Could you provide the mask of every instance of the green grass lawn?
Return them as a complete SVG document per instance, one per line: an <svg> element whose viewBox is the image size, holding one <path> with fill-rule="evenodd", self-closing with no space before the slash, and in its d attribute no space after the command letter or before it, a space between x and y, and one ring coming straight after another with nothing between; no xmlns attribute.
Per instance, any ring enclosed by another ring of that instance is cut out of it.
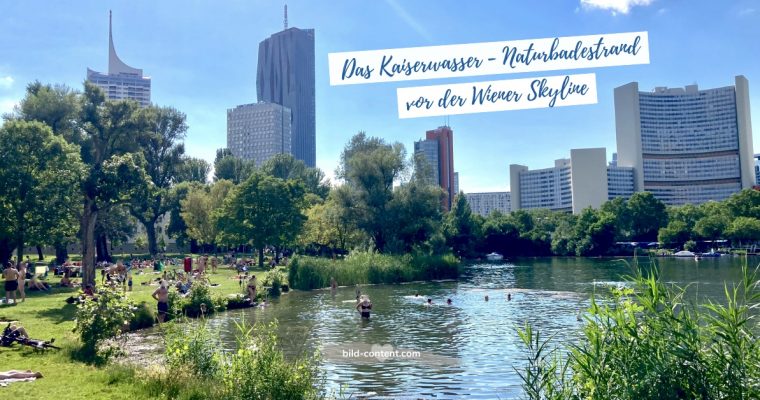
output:
<svg viewBox="0 0 760 400"><path fill-rule="evenodd" d="M138 388L127 381L110 379L105 367L95 367L71 359L70 352L79 346L78 336L73 332L76 306L65 302L66 297L77 294L77 290L54 287L52 292L27 292L26 301L17 305L0 305L0 321L19 321L26 329L32 338L48 340L55 337L56 343L64 350L52 350L42 353L21 346L17 344L10 348L0 347L0 372L13 369L39 371L45 376L37 381L14 383L5 388L0 388L0 398L17 399L127 399L146 398ZM217 274L209 274L210 282L220 284L211 290L216 294L225 295L242 291L236 278L237 272L233 269L221 267ZM144 301L155 308L155 302L150 296L157 286L147 286L140 284L161 276L150 271L141 275L133 274L133 291L128 294L137 303ZM50 274L48 282L56 287L60 279ZM264 271L254 271L258 279L263 279ZM3 322L0 329L4 329L8 322Z"/></svg>

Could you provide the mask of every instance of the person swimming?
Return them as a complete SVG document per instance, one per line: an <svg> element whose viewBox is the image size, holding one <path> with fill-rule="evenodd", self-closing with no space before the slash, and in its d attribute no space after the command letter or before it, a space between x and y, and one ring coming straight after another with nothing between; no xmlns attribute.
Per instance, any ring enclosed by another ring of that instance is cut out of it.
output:
<svg viewBox="0 0 760 400"><path fill-rule="evenodd" d="M428 298L427 301L427 305L433 305L432 299L430 298Z"/></svg>
<svg viewBox="0 0 760 400"><path fill-rule="evenodd" d="M420 297L419 293L417 292L416 292L414 297L416 297L414 298Z"/></svg>
<svg viewBox="0 0 760 400"><path fill-rule="evenodd" d="M487 295L485 295L485 300L486 302L489 301L489 296Z"/></svg>
<svg viewBox="0 0 760 400"><path fill-rule="evenodd" d="M452 301L449 297L446 301L447 303L447 305L452 305Z"/></svg>
<svg viewBox="0 0 760 400"><path fill-rule="evenodd" d="M508 293L507 296L507 301L511 301L511 293Z"/></svg>
<svg viewBox="0 0 760 400"><path fill-rule="evenodd" d="M360 300L357 304L355 308L360 311L362 319L370 319L370 311L372 307L371 301L368 296L361 296Z"/></svg>

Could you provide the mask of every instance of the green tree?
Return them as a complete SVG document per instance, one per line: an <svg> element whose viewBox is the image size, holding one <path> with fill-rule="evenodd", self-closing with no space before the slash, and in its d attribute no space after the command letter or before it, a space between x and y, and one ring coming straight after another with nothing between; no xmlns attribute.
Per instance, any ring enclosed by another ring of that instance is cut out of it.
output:
<svg viewBox="0 0 760 400"><path fill-rule="evenodd" d="M406 170L406 151L401 143L387 144L381 138L367 137L363 131L351 138L341 155L341 163L337 172L338 177L344 180L347 189L337 192L337 201L357 224L358 228L365 232L373 241L375 247L379 252L383 252L389 240L393 240L393 220L395 216L390 213L390 206L394 196L393 183L399 181Z"/></svg>
<svg viewBox="0 0 760 400"><path fill-rule="evenodd" d="M440 187L426 184L420 180L414 180L394 188L392 201L387 205L390 212L389 222L391 226L391 238L394 245L392 250L397 253L411 251L415 245L426 243L435 233L440 231L441 227L442 213L441 204L444 194Z"/></svg>
<svg viewBox="0 0 760 400"><path fill-rule="evenodd" d="M317 168L307 167L303 161L297 159L290 154L276 154L261 165L261 171L266 174L285 180L294 179L300 180L303 184L307 193L313 194L324 200L329 193L330 189L329 183L325 180L325 176L324 172Z"/></svg>
<svg viewBox="0 0 760 400"><path fill-rule="evenodd" d="M760 219L750 217L740 216L733 220L726 231L727 236L736 244L740 246L743 244L749 244L757 242L760 238Z"/></svg>
<svg viewBox="0 0 760 400"><path fill-rule="evenodd" d="M734 217L748 217L758 219L760 219L760 191L750 189L746 189L732 195L725 203L730 213Z"/></svg>
<svg viewBox="0 0 760 400"><path fill-rule="evenodd" d="M667 225L668 221L668 217L665 204L661 201L657 199L649 192L638 192L633 194L627 203L627 207L630 213L631 229L631 239L637 241L653 241L657 240L658 231L662 227Z"/></svg>
<svg viewBox="0 0 760 400"><path fill-rule="evenodd" d="M75 201L84 170L77 147L66 142L63 137L54 135L51 129L43 123L11 120L4 123L0 131L0 206L3 211L0 215L0 235L15 246L18 260L22 259L25 244L31 239L41 242L48 231L58 231L58 224L71 223L72 211L70 204Z"/></svg>
<svg viewBox="0 0 760 400"><path fill-rule="evenodd" d="M139 143L142 154L145 160L145 171L153 184L147 186L147 193L143 196L134 196L130 204L130 210L132 214L144 227L146 234L149 254L155 256L158 252L156 232L156 223L160 217L169 211L169 204L165 199L172 184L176 182L183 162L184 148L182 141L186 134L187 128L185 115L173 108L151 106L140 111L140 117L145 128L143 134L139 136Z"/></svg>
<svg viewBox="0 0 760 400"><path fill-rule="evenodd" d="M80 106L79 94L65 85L54 85L44 84L36 81L26 86L26 95L9 118L30 121L39 121L50 127L55 135L61 136L70 142L75 143L75 138L78 133L78 118ZM70 210L61 215L58 224L53 228L40 233L35 241L39 244L52 244L56 250L56 260L60 265L68 258L67 245L76 240L77 226L77 221L80 217L81 209L77 201L73 201L63 196L58 196L59 204L52 208L61 211L67 204ZM52 216L45 216L49 221Z"/></svg>
<svg viewBox="0 0 760 400"><path fill-rule="evenodd" d="M443 224L443 231L446 238L447 245L451 247L456 255L463 258L470 258L474 256L477 242L480 236L480 227L476 222L466 198L463 193L456 195L450 211L446 214Z"/></svg>
<svg viewBox="0 0 760 400"><path fill-rule="evenodd" d="M294 242L303 227L306 217L302 212L305 207L305 191L303 185L300 181L286 180L254 172L248 179L233 190L231 195L224 202L223 206L219 212L218 229L222 232L226 242L243 243L249 243L259 251L259 268L263 267L264 248L268 245L280 247Z"/></svg>
<svg viewBox="0 0 760 400"><path fill-rule="evenodd" d="M616 235L615 218L611 213L595 210L589 207L582 211L577 220L575 228L575 255L580 256L601 255L606 254L614 243L615 233Z"/></svg>
<svg viewBox="0 0 760 400"><path fill-rule="evenodd" d="M136 221L130 214L130 212L126 205L117 205L117 206L101 209L98 215L95 230L97 261L99 262L106 261L111 262L112 258L110 254L109 245L120 245L126 243L135 233Z"/></svg>
<svg viewBox="0 0 760 400"><path fill-rule="evenodd" d="M83 210L81 215L80 232L82 236L83 266L83 283L95 285L95 230L98 214L101 210L119 204L127 203L135 196L145 195L146 187L150 181L144 172L142 155L134 154L138 149L138 140L144 129L137 117L138 105L132 101L107 101L101 89L89 82L85 82L80 115L78 135L74 139L81 147L82 158L87 168L85 178L82 185L83 199Z"/></svg>
<svg viewBox="0 0 760 400"><path fill-rule="evenodd" d="M482 228L483 235L482 252L498 252L505 255L512 254L516 254L519 247L520 239L520 231L514 219L509 216L495 210L486 218Z"/></svg>
<svg viewBox="0 0 760 400"><path fill-rule="evenodd" d="M169 223L167 227L167 235L176 239L178 245L183 246L191 239L187 233L188 228L184 220L181 215L182 209L181 203L187 196L189 192L198 190L204 186L198 182L190 181L184 181L175 185L170 189L166 199L169 210Z"/></svg>
<svg viewBox="0 0 760 400"><path fill-rule="evenodd" d="M236 184L246 180L256 169L254 163L251 161L247 161L232 155L226 155L214 162L214 180L228 180Z"/></svg>
<svg viewBox="0 0 760 400"><path fill-rule="evenodd" d="M717 214L708 214L696 222L694 229L694 233L699 237L706 240L712 240L712 241L720 239L729 226L730 222L729 218L723 213Z"/></svg>
<svg viewBox="0 0 760 400"><path fill-rule="evenodd" d="M176 174L176 182L197 182L203 184L207 183L208 177L211 171L211 165L203 159L184 156Z"/></svg>
<svg viewBox="0 0 760 400"><path fill-rule="evenodd" d="M614 216L616 229L616 240L621 241L625 241L631 237L631 231L633 224L633 222L627 199L620 197L606 202L601 206L600 210L609 213Z"/></svg>
<svg viewBox="0 0 760 400"><path fill-rule="evenodd" d="M187 227L187 236L203 244L209 245L217 243L218 235L220 231L216 221L216 212L221 209L226 198L231 195L234 184L228 180L220 180L209 186L197 187L189 191L185 198L180 201L181 205L181 216Z"/></svg>
<svg viewBox="0 0 760 400"><path fill-rule="evenodd" d="M671 220L667 226L660 229L658 235L658 241L666 245L679 245L691 239L691 230L685 221L678 220Z"/></svg>

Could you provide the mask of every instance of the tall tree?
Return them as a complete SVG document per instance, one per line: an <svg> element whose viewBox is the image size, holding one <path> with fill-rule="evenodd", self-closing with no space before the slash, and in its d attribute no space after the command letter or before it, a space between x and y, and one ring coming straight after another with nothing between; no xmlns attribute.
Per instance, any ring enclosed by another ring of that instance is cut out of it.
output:
<svg viewBox="0 0 760 400"><path fill-rule="evenodd" d="M201 189L204 185L197 182L189 181L183 181L173 186L170 190L166 199L169 209L169 223L166 232L168 236L175 238L179 246L185 246L191 239L187 233L188 228L184 220L181 215L182 209L181 203L187 196L190 192Z"/></svg>
<svg viewBox="0 0 760 400"><path fill-rule="evenodd" d="M244 160L232 155L225 155L214 162L214 181L227 180L231 181L235 184L238 184L246 180L255 170L255 164L251 161Z"/></svg>
<svg viewBox="0 0 760 400"><path fill-rule="evenodd" d="M166 200L167 194L171 186L176 180L183 162L184 148L182 141L186 134L187 128L185 115L173 108L152 106L140 111L140 117L144 130L138 140L145 163L146 172L152 183L147 186L148 190L145 196L135 196L130 203L130 210L132 214L145 228L149 253L153 255L158 254L158 249L156 233L156 223L160 217L169 211L169 205Z"/></svg>
<svg viewBox="0 0 760 400"><path fill-rule="evenodd" d="M181 216L187 228L187 235L201 244L208 245L216 244L219 231L216 221L216 210L220 209L234 186L232 182L227 180L220 180L209 186L197 187L190 190L181 202Z"/></svg>
<svg viewBox="0 0 760 400"><path fill-rule="evenodd" d="M227 241L250 244L259 251L259 267L263 267L264 248L268 245L280 247L294 242L301 230L306 218L303 212L305 205L305 192L302 182L294 180L284 180L256 172L236 188L225 202L219 214L218 225Z"/></svg>
<svg viewBox="0 0 760 400"><path fill-rule="evenodd" d="M81 144L82 158L88 168L82 185L83 199L83 209L81 217L80 232L82 236L83 268L83 283L95 285L95 228L99 210L130 201L134 196L145 195L146 184L149 180L144 171L142 156L134 154L138 149L138 141L143 129L137 116L138 104L132 101L107 102L101 89L89 82L85 82L81 111L79 136L75 139Z"/></svg>
<svg viewBox="0 0 760 400"><path fill-rule="evenodd" d="M406 151L401 143L387 144L381 139L372 137L367 137L365 133L361 132L352 138L345 148L341 156L341 164L337 172L339 177L344 180L348 190L338 192L339 196L338 201L357 223L357 226L371 237L377 250L383 252L387 243L392 237L393 216L390 212L390 205L393 198L393 189L394 183L400 180L407 167L406 160Z"/></svg>
<svg viewBox="0 0 760 400"><path fill-rule="evenodd" d="M480 233L467 200L463 193L456 195L451 209L444 218L444 234L447 240L447 244L453 249L454 253L460 257L473 257L475 250L475 245L479 239Z"/></svg>
<svg viewBox="0 0 760 400"><path fill-rule="evenodd" d="M15 246L18 260L22 259L25 245L31 237L40 240L49 231L56 230L58 225L70 222L71 216L70 204L75 201L84 170L77 147L66 142L63 137L54 135L51 129L44 123L12 120L6 122L0 129L0 207L2 211L0 219L0 235L5 237L6 242ZM4 258L3 262L7 261L8 254L0 254Z"/></svg>
<svg viewBox="0 0 760 400"><path fill-rule="evenodd" d="M203 184L207 183L209 175L211 171L211 165L206 161L204 159L191 157L183 157L182 162L177 172L176 181L178 182L197 182Z"/></svg>
<svg viewBox="0 0 760 400"><path fill-rule="evenodd" d="M77 124L80 104L79 93L64 85L56 85L44 84L36 81L27 85L25 97L16 108L14 114L8 116L9 118L30 121L39 121L50 127L55 135L61 136L70 142L77 143L78 126ZM56 262L62 264L68 256L67 245L76 240L77 226L81 211L78 202L73 202L68 199L58 196L63 203L51 208L66 212L60 216L59 222L53 229L47 229L39 234L36 241L38 245L52 244L56 251ZM69 210L63 210L64 206L68 206Z"/></svg>
<svg viewBox="0 0 760 400"><path fill-rule="evenodd" d="M668 222L668 216L665 204L656 198L650 192L637 192L632 195L627 204L631 222L631 239L638 241L656 241L658 232L660 228L666 226Z"/></svg>
<svg viewBox="0 0 760 400"><path fill-rule="evenodd" d="M260 169L264 173L284 180L293 179L297 179L302 182L307 192L316 195L323 200L329 195L330 188L329 183L325 181L325 176L324 172L317 168L307 167L303 161L297 159L290 154L277 154L262 164Z"/></svg>

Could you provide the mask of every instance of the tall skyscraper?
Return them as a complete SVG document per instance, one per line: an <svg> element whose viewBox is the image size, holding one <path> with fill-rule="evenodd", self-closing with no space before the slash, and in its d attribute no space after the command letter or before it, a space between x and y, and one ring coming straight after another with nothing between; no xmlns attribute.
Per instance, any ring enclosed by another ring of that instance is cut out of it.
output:
<svg viewBox="0 0 760 400"><path fill-rule="evenodd" d="M760 154L756 154L754 155L755 159L754 165L756 180L756 185L760 187Z"/></svg>
<svg viewBox="0 0 760 400"><path fill-rule="evenodd" d="M284 153L291 153L291 111L286 107L277 104L261 103L241 105L227 111L227 147L234 156L253 161L258 167L274 155Z"/></svg>
<svg viewBox="0 0 760 400"><path fill-rule="evenodd" d="M415 153L424 157L430 170L434 182L443 188L447 196L443 200L442 204L445 210L449 210L450 208L458 186L455 178L453 154L453 130L447 126L443 126L426 132L426 139L415 142Z"/></svg>
<svg viewBox="0 0 760 400"><path fill-rule="evenodd" d="M129 99L137 101L141 107L145 107L149 105L151 101L151 78L143 75L142 69L133 68L124 63L117 55L114 47L112 31L112 18L110 10L109 13L109 52L108 73L106 74L87 69L87 81L99 86L105 93L107 98L111 100L120 100Z"/></svg>
<svg viewBox="0 0 760 400"><path fill-rule="evenodd" d="M259 44L257 79L257 92L258 100L283 105L292 111L292 154L296 158L304 161L306 165L312 167L316 166L315 92L315 54L314 29L287 28L287 7L285 13L285 29L272 35Z"/></svg>
<svg viewBox="0 0 760 400"><path fill-rule="evenodd" d="M667 204L676 205L726 199L732 194L745 188L751 188L756 179L753 167L753 152L748 83L744 76L736 76L734 86L702 90L695 85L678 88L657 87L653 92L640 92L636 81L614 89L618 157L617 166L633 167L635 191L648 191Z"/></svg>

